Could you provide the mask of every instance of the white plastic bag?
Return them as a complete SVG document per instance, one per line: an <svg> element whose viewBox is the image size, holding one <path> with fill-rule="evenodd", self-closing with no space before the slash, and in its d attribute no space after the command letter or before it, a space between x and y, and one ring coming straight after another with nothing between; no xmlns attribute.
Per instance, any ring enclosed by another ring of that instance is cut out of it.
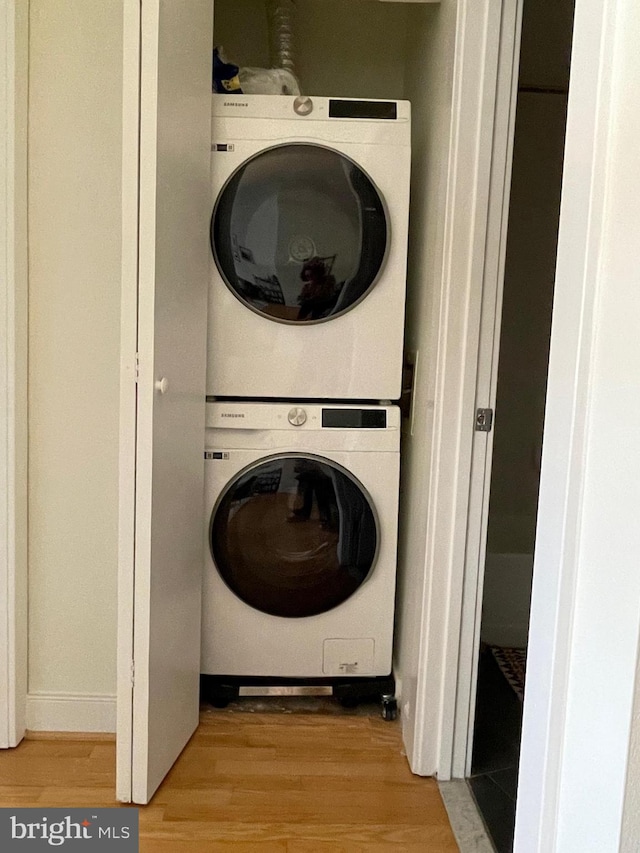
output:
<svg viewBox="0 0 640 853"><path fill-rule="evenodd" d="M238 75L241 89L244 94L300 95L300 87L295 77L290 71L283 69L270 69L250 67L240 67Z"/></svg>

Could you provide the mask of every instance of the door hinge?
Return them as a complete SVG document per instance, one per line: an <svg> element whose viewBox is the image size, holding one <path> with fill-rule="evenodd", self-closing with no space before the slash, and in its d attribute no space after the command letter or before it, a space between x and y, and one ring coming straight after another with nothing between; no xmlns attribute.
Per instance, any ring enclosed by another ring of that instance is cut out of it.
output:
<svg viewBox="0 0 640 853"><path fill-rule="evenodd" d="M130 670L131 686L133 687L135 683L135 662L131 659L130 666Z"/></svg>
<svg viewBox="0 0 640 853"><path fill-rule="evenodd" d="M490 408L478 408L476 412L475 429L477 431L486 432L490 432L492 428L493 418L493 410Z"/></svg>
<svg viewBox="0 0 640 853"><path fill-rule="evenodd" d="M140 365L139 354L140 353L136 352L135 357L135 381L138 385L139 377Z"/></svg>
<svg viewBox="0 0 640 853"><path fill-rule="evenodd" d="M410 418L412 409L412 399L414 387L417 355L415 352L405 352L402 373L401 395L399 404L403 418Z"/></svg>

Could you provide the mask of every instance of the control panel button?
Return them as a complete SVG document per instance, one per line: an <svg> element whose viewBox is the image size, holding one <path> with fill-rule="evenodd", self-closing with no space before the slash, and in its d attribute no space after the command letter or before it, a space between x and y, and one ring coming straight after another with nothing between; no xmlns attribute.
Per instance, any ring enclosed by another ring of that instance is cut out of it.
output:
<svg viewBox="0 0 640 853"><path fill-rule="evenodd" d="M305 116L310 114L313 110L313 103L312 99L306 96L298 96L293 103L293 109L298 115Z"/></svg>
<svg viewBox="0 0 640 853"><path fill-rule="evenodd" d="M290 423L294 426L302 426L306 422L307 418L306 411L302 408L298 407L294 407L289 411L288 415L288 419Z"/></svg>

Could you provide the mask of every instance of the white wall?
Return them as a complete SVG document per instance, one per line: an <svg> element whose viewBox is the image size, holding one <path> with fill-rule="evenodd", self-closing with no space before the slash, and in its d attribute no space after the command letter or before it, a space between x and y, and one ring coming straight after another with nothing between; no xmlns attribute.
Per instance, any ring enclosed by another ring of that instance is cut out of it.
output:
<svg viewBox="0 0 640 853"><path fill-rule="evenodd" d="M115 694L119 368L120 254L121 224L122 3L111 0L30 0L29 254L29 689L30 727L64 728L65 712L72 714L73 702L99 698ZM83 727L83 716L69 721L71 727Z"/></svg>
<svg viewBox="0 0 640 853"><path fill-rule="evenodd" d="M640 172L636 166L640 121L637 107L640 67L637 38L640 27L640 8L635 0L577 0L568 125L535 565L515 851L610 853L619 850L632 715L640 617L640 453L638 449L640 350L637 321L640 316ZM634 813L624 826L631 849L638 849L640 814Z"/></svg>

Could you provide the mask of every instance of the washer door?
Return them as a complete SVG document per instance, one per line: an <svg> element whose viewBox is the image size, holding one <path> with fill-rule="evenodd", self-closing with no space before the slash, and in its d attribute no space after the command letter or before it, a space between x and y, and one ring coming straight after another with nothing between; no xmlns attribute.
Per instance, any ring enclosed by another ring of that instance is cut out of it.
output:
<svg viewBox="0 0 640 853"><path fill-rule="evenodd" d="M374 564L378 542L378 527L371 501L362 485L344 469L327 459L308 455L289 455L269 458L245 470L230 482L218 501L212 515L210 530L211 553L219 574L234 594L251 607L269 614L286 617L304 617L326 612L348 599L367 578Z"/></svg>
<svg viewBox="0 0 640 853"><path fill-rule="evenodd" d="M350 159L334 150L317 145L297 143L279 146L263 151L240 166L223 187L216 204L211 221L211 245L220 274L232 293L249 308L272 320L288 323L311 323L333 319L354 307L374 285L386 255L388 232L387 219L382 199L370 178Z"/></svg>

